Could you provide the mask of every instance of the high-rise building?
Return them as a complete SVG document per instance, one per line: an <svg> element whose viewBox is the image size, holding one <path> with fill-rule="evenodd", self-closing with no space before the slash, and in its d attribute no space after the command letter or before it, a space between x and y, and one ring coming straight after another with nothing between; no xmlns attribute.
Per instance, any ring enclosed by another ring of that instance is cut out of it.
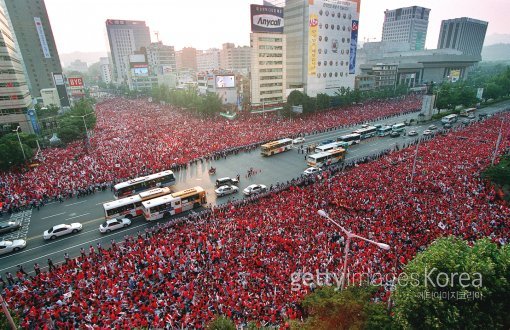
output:
<svg viewBox="0 0 510 330"><path fill-rule="evenodd" d="M424 50L427 33L430 9L413 5L412 7L408 7L385 11L385 16L383 25L382 40L383 41L401 42L410 44L410 50Z"/></svg>
<svg viewBox="0 0 510 330"><path fill-rule="evenodd" d="M61 74L62 70L61 64L53 35L44 0L4 0L8 14L16 39L18 48L21 53L25 71L27 75L30 90L33 97L41 97L40 90L55 87L53 73Z"/></svg>
<svg viewBox="0 0 510 330"><path fill-rule="evenodd" d="M251 57L251 84L250 88L252 105L262 105L282 102L286 96L285 92L286 88L286 67L285 63L286 53L286 39L283 33L284 22L283 13L283 7L251 5L251 28L252 32L250 35ZM269 20L272 24L266 24Z"/></svg>
<svg viewBox="0 0 510 330"><path fill-rule="evenodd" d="M332 95L341 87L354 88L360 0L288 0L284 9L286 44L286 65L287 75L286 79L287 89L292 90L299 89L311 96L315 96L319 93L324 93Z"/></svg>
<svg viewBox="0 0 510 330"><path fill-rule="evenodd" d="M23 70L19 55L16 50L14 41L3 9L0 5L0 71L1 75L0 84L0 129L3 133L5 126L8 133L20 126L21 130L25 132L33 132L27 112L32 103L25 76Z"/></svg>
<svg viewBox="0 0 510 330"><path fill-rule="evenodd" d="M220 68L220 50L215 48L202 51L197 51L196 58L197 56L197 68L198 72L202 72L207 71L216 70Z"/></svg>
<svg viewBox="0 0 510 330"><path fill-rule="evenodd" d="M176 57L177 69L180 71L184 71L191 70L195 72L197 71L197 52L195 48L191 47L184 47L184 48L176 53Z"/></svg>
<svg viewBox="0 0 510 330"><path fill-rule="evenodd" d="M241 73L246 73L250 70L251 60L251 48L248 46L240 46L236 47L233 43L224 43L220 52L220 67L223 69Z"/></svg>
<svg viewBox="0 0 510 330"><path fill-rule="evenodd" d="M161 41L157 41L159 42L151 43L147 49L147 58L149 66L151 69L153 74L157 74L176 73L177 70L176 65L176 61L175 50L173 46L164 45Z"/></svg>
<svg viewBox="0 0 510 330"><path fill-rule="evenodd" d="M128 57L136 51L149 46L151 42L150 35L150 30L144 21L119 20L115 19L107 19L105 23L109 42L112 62L112 81L117 84L126 83L129 68Z"/></svg>
<svg viewBox="0 0 510 330"><path fill-rule="evenodd" d="M446 48L460 50L466 55L472 55L481 57L481 53L488 25L488 22L466 17L461 18L442 20L437 49L442 49Z"/></svg>
<svg viewBox="0 0 510 330"><path fill-rule="evenodd" d="M100 60L100 65L101 79L105 84L109 84L112 80L111 65L108 57L101 57Z"/></svg>

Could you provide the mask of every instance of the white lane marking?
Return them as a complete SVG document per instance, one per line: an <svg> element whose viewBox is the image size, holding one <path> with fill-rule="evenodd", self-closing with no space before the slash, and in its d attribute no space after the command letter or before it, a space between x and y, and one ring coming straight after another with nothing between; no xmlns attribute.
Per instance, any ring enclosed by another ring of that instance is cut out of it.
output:
<svg viewBox="0 0 510 330"><path fill-rule="evenodd" d="M82 201L69 204L65 205L66 207L69 206L70 206L82 203L87 202L87 200L82 200Z"/></svg>
<svg viewBox="0 0 510 330"><path fill-rule="evenodd" d="M84 213L86 214L77 215L66 219L65 221L80 217L90 214L91 213Z"/></svg>
<svg viewBox="0 0 510 330"><path fill-rule="evenodd" d="M57 216L61 215L66 213L67 212L64 212L60 213L48 216L41 218L42 219L46 219Z"/></svg>

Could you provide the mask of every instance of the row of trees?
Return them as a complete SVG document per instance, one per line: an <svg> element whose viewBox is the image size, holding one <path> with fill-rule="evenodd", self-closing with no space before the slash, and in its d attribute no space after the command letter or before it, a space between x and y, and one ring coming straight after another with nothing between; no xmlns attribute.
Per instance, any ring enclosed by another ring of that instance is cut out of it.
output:
<svg viewBox="0 0 510 330"><path fill-rule="evenodd" d="M166 85L163 84L153 88L151 96L154 102L163 102L177 106L187 108L195 111L200 114L209 116L217 114L222 111L223 107L220 97L214 93L208 93L200 96L195 88L181 89L171 89Z"/></svg>
<svg viewBox="0 0 510 330"><path fill-rule="evenodd" d="M19 132L19 140L16 133L12 132L2 136L0 139L0 169L5 170L13 166L17 166L22 164L33 157L37 148L37 139L36 135Z"/></svg>
<svg viewBox="0 0 510 330"><path fill-rule="evenodd" d="M57 132L58 137L65 143L68 143L78 139L82 139L86 137L86 133L94 128L96 123L96 116L94 110L92 101L87 99L82 99L74 104L71 110L64 113L57 118L58 127Z"/></svg>

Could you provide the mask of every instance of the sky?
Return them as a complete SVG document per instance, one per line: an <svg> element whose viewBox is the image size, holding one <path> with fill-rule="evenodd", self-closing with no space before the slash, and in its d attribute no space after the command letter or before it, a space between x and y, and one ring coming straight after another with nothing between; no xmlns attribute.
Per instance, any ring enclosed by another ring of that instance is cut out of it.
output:
<svg viewBox="0 0 510 330"><path fill-rule="evenodd" d="M76 51L87 52L106 52L108 48L105 25L105 19L144 20L150 28L152 41L158 41L154 32L159 32L159 40L165 44L175 46L176 51L190 45L198 49L221 48L222 43L232 42L238 45L249 45L250 21L249 3L262 4L262 0L186 0L182 1L172 0L45 0L48 13L59 53L68 53ZM426 48L436 48L441 21L464 16L489 21L487 36L498 34L510 34L510 25L507 20L510 9L510 0L386 0L361 0L361 9L359 29L359 41L380 41L385 10L416 5L431 9L426 44Z"/></svg>

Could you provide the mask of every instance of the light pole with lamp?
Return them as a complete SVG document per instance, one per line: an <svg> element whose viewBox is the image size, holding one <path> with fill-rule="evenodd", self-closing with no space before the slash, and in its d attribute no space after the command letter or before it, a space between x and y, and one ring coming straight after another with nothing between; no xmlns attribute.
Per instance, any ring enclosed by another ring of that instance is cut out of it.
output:
<svg viewBox="0 0 510 330"><path fill-rule="evenodd" d="M495 149L492 157L491 164L493 167L495 162L495 161L502 137L502 131L504 122L504 118L502 118L498 136L496 143Z"/></svg>
<svg viewBox="0 0 510 330"><path fill-rule="evenodd" d="M87 139L89 138L88 129L86 124L85 117L92 114L92 112L89 113L85 115L72 115L69 117L76 118L82 118L86 132Z"/></svg>
<svg viewBox="0 0 510 330"><path fill-rule="evenodd" d="M19 126L17 126L16 130L12 130L16 132L17 136L20 146L24 159L25 161L26 159L26 157L19 134L19 131L21 127Z"/></svg>
<svg viewBox="0 0 510 330"><path fill-rule="evenodd" d="M390 246L388 244L376 242L372 240L368 239L352 233L339 224L335 221L331 219L327 213L323 210L318 210L318 214L326 219L338 227L347 235L347 239L344 250L344 263L342 271L342 277L340 283L341 290L343 290L345 281L347 266L348 255L350 247L351 238L358 238L362 240L375 245L384 250L389 250Z"/></svg>

